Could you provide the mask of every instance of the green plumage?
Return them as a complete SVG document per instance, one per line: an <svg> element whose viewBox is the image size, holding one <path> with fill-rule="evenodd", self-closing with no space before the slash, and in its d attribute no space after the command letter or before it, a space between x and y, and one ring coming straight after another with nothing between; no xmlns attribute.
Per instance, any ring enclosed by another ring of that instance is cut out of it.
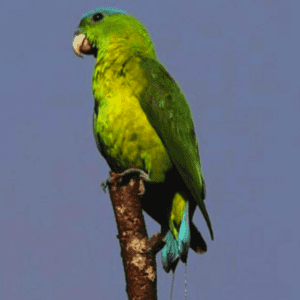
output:
<svg viewBox="0 0 300 300"><path fill-rule="evenodd" d="M81 21L77 34L83 34L89 46L85 52L83 46L79 52L86 54L94 54L96 58L92 87L95 102L94 121L94 132L97 145L99 150L114 172L122 172L130 168L140 169L148 173L150 181L159 185L159 193L155 196L150 191L147 197L147 187L143 208L168 231L167 237L167 244L163 251L163 263L165 270L175 269L179 258L186 261L189 246L199 253L206 251L206 245L201 235L192 222L196 205L200 208L213 240L213 232L209 217L204 203L205 193L205 186L200 161L197 142L191 112L185 97L177 84L157 59L150 37L140 22L123 12L106 9L100 9L85 15Z"/></svg>

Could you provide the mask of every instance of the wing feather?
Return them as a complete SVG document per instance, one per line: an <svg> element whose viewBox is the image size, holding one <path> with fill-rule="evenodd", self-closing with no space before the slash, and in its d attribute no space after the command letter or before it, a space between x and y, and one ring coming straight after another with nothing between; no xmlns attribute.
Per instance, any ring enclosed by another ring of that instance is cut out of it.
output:
<svg viewBox="0 0 300 300"><path fill-rule="evenodd" d="M172 161L176 167L190 193L202 212L210 232L211 237L213 240L213 232L210 220L204 203L205 191L205 185L202 172L196 136L190 108L186 100L184 95L175 81L161 64L156 60L145 57L140 57L140 63L147 81L147 84L139 98L141 106L151 124L161 139Z"/></svg>

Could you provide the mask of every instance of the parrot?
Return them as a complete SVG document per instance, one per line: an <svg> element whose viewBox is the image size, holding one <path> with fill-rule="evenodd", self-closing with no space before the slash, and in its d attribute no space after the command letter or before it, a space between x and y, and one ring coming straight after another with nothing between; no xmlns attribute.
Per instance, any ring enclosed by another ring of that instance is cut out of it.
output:
<svg viewBox="0 0 300 300"><path fill-rule="evenodd" d="M190 247L199 255L207 251L207 245L192 219L196 208L198 206L206 222L212 241L215 237L205 204L206 190L200 159L199 148L190 107L180 87L159 60L149 33L140 21L125 11L112 7L103 7L84 14L75 33L72 47L77 56L92 55L96 58L92 78L92 92L94 100L93 125L94 136L98 150L114 173L119 173L137 170L149 176L145 180L145 198L142 202L142 208L156 221L160 224L166 242L162 250L162 265L167 274L171 269L174 273L179 260L187 264L187 257Z"/></svg>

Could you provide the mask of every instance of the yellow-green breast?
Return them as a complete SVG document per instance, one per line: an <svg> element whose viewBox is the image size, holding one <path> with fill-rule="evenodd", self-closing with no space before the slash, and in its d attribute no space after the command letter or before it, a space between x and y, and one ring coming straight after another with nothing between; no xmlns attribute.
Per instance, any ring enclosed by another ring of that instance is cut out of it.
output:
<svg viewBox="0 0 300 300"><path fill-rule="evenodd" d="M143 170L148 173L151 181L158 182L164 181L166 172L173 166L164 146L159 137L149 122L139 103L138 98L146 82L138 68L137 58L126 64L126 68L130 68L132 77L122 75L121 67L116 64L113 66L106 66L100 63L96 64L93 81L93 91L96 104L96 113L94 116L94 131L96 140L100 146L102 155L105 157L112 170L116 172L121 172L129 168L135 168Z"/></svg>

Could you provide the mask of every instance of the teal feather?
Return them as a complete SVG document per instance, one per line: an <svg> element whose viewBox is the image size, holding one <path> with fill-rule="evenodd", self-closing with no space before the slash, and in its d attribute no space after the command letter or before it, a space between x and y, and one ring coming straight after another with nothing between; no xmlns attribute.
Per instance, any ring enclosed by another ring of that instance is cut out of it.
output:
<svg viewBox="0 0 300 300"><path fill-rule="evenodd" d="M189 205L186 201L185 209L183 213L182 221L180 227L177 239L175 239L170 230L165 236L166 244L162 250L162 264L164 269L168 274L171 269L174 272L177 266L179 259L181 259L185 264L187 260L188 250L189 252L191 238L189 220Z"/></svg>

